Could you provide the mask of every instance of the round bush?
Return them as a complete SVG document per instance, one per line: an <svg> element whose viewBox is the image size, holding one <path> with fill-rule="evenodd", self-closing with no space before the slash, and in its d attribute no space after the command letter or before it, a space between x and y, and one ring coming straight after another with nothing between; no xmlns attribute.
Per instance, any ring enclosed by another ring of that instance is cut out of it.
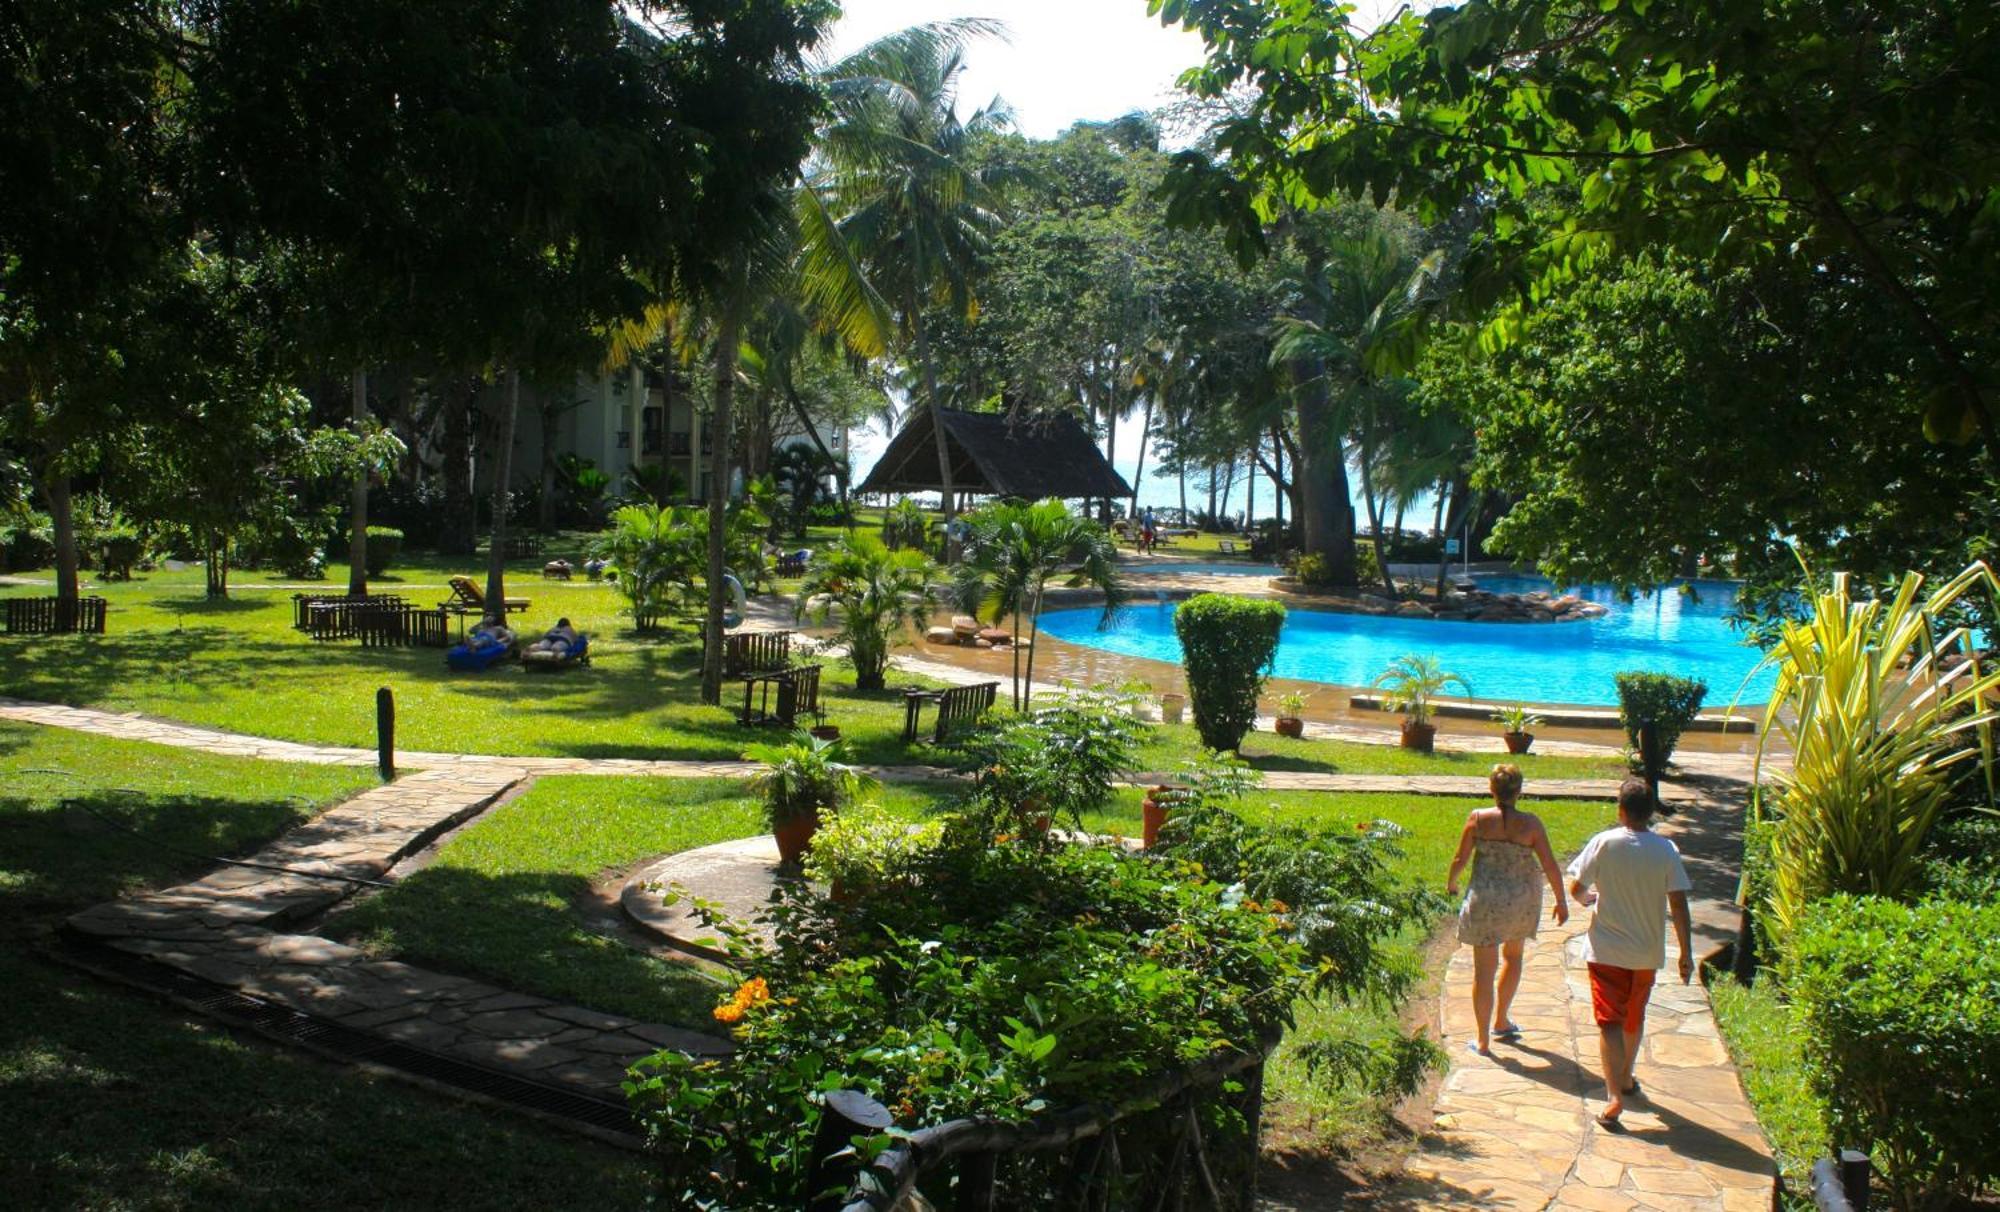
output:
<svg viewBox="0 0 2000 1212"><path fill-rule="evenodd" d="M1196 595L1180 605L1175 616L1176 632L1181 645L1195 723L1204 745L1216 750L1235 750L1255 722L1258 698L1273 661L1286 611L1280 603L1211 593Z"/></svg>
<svg viewBox="0 0 2000 1212"><path fill-rule="evenodd" d="M369 576L379 576L385 574L400 555L404 540L404 533L400 529L370 526L366 530L367 546L366 568Z"/></svg>

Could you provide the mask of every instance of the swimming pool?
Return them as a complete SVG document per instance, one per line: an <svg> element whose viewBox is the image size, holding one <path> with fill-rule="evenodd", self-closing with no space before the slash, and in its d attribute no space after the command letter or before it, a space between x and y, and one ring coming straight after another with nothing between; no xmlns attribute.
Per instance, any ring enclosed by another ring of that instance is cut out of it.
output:
<svg viewBox="0 0 2000 1212"><path fill-rule="evenodd" d="M1477 699L1615 706L1614 673L1631 669L1701 677L1709 686L1706 706L1727 707L1762 656L1724 620L1735 603L1733 585L1703 582L1699 601L1671 589L1623 603L1609 586L1586 586L1571 591L1610 610L1602 619L1542 624L1473 623L1289 609L1274 670L1280 677L1363 687L1400 655L1435 653L1446 669L1466 677ZM1055 611L1041 616L1041 632L1072 643L1126 655L1180 663L1180 649L1173 629L1171 604L1133 605L1106 631L1097 630L1098 611L1090 608ZM1480 586L1500 593L1550 589L1549 582L1529 577L1480 577ZM1744 705L1764 703L1775 680L1775 670L1764 670L1743 690Z"/></svg>

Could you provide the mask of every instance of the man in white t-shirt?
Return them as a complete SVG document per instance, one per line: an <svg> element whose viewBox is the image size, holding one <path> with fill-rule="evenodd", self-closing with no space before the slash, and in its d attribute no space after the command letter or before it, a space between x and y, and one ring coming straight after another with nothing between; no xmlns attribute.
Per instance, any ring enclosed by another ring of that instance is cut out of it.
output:
<svg viewBox="0 0 2000 1212"><path fill-rule="evenodd" d="M1621 785L1618 797L1619 826L1594 836L1568 868L1572 894L1581 905L1596 904L1586 946L1594 1015L1600 1031L1600 1055L1609 1101L1597 1118L1601 1126L1616 1130L1626 1097L1639 1091L1631 1073L1640 1042L1646 1006L1658 970L1665 965L1664 919L1670 911L1680 952L1679 976L1687 984L1693 972L1687 893L1691 886L1675 845L1648 830L1655 803L1646 782L1630 778Z"/></svg>

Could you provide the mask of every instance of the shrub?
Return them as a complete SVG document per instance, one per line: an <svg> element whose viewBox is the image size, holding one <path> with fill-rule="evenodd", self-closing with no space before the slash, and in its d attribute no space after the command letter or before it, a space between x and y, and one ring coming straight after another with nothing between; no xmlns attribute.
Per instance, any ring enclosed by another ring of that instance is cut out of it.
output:
<svg viewBox="0 0 2000 1212"><path fill-rule="evenodd" d="M914 548L921 550L928 546L929 522L927 516L914 499L904 498L885 509L882 525L882 539L890 549Z"/></svg>
<svg viewBox="0 0 2000 1212"><path fill-rule="evenodd" d="M1195 724L1205 746L1220 751L1236 750L1256 720L1258 700L1275 655L1286 611L1280 603L1215 594L1199 594L1182 603L1175 613L1175 630L1181 646Z"/></svg>
<svg viewBox="0 0 2000 1212"><path fill-rule="evenodd" d="M1291 571L1301 584L1316 587L1329 584L1332 578L1330 568L1324 557L1318 553L1305 553L1291 561Z"/></svg>
<svg viewBox="0 0 2000 1212"><path fill-rule="evenodd" d="M384 575L401 555L405 537L402 530L388 527L367 526L366 531L366 570L369 576L376 577Z"/></svg>
<svg viewBox="0 0 2000 1212"><path fill-rule="evenodd" d="M1383 583L1385 579L1383 565L1380 557L1377 543L1371 541L1363 542L1357 541L1355 564L1357 582L1362 585L1378 585Z"/></svg>
<svg viewBox="0 0 2000 1212"><path fill-rule="evenodd" d="M1069 689L1036 702L1029 711L983 725L961 745L977 778L969 812L987 823L994 832L1023 833L1032 823L1028 818L1045 815L1083 830L1083 815L1104 807L1120 779L1129 779L1146 726L1129 712L1130 698L1115 691Z"/></svg>
<svg viewBox="0 0 2000 1212"><path fill-rule="evenodd" d="M797 614L823 626L837 614L838 630L832 638L844 646L856 670L856 684L859 689L882 689L892 647L929 619L932 591L941 569L921 550L892 551L873 535L858 533L814 554L798 596Z"/></svg>
<svg viewBox="0 0 2000 1212"><path fill-rule="evenodd" d="M600 539L592 553L616 566L616 585L629 602L637 631L653 631L672 608L693 606L697 599L693 580L704 572L706 512L689 507L646 504L625 505L612 513L612 529Z"/></svg>
<svg viewBox="0 0 2000 1212"><path fill-rule="evenodd" d="M144 542L136 529L126 524L120 524L99 532L95 546L101 576L107 580L130 580L134 565L139 563L144 554Z"/></svg>
<svg viewBox="0 0 2000 1212"><path fill-rule="evenodd" d="M10 571L25 571L50 567L55 560L52 523L48 515L29 510L0 529L0 565Z"/></svg>
<svg viewBox="0 0 2000 1212"><path fill-rule="evenodd" d="M1675 750L1680 736L1697 715L1707 689L1703 681L1663 673L1627 671L1615 674L1621 717L1630 745L1637 751L1641 723L1649 719L1654 723L1659 746L1659 760L1663 765Z"/></svg>
<svg viewBox="0 0 2000 1212"><path fill-rule="evenodd" d="M1809 1077L1827 1104L1834 1145L1868 1149L1901 1209L1944 1207L2000 1180L2000 1088L1990 1079L2000 1071L2000 949L1991 944L2000 933L2000 906L1937 901L1913 907L1880 898L1836 896L1809 909L1793 940L1794 954L1786 970L1788 988L1802 1019Z"/></svg>
<svg viewBox="0 0 2000 1212"><path fill-rule="evenodd" d="M732 1028L738 1048L725 1065L666 1051L640 1064L630 1090L661 1167L663 1205L749 1209L808 1206L808 1155L822 1115L821 1090L857 1089L890 1110L898 1132L969 1115L1010 1122L1088 1102L1114 1103L1150 1077L1232 1051L1259 1051L1288 1024L1300 996L1388 994L1371 948L1414 924L1429 904L1397 889L1382 858L1384 838L1343 832L1301 849L1302 831L1272 838L1216 805L1205 805L1200 847L1212 867L1179 854L1133 855L1114 845L998 842L976 817L950 817L936 836L908 845L879 836L856 844L862 875L890 877L893 894L829 899L801 880L777 890L768 949L739 951L744 981L713 1013ZM1189 1105L1179 1101L1128 1120L1118 1136L1126 1175L1157 1183L1174 1157ZM1075 1151L1052 1150L1008 1159L1000 1173L999 1207L1054 1207L1074 1176ZM1212 1095L1197 1108L1215 1179L1233 1193L1246 1120ZM1289 852L1302 853L1263 894L1236 880L1241 867L1254 877ZM1181 1189L1158 1184L1173 1202L1204 1198L1192 1174ZM863 1161L888 1141L878 1136L856 1150Z"/></svg>
<svg viewBox="0 0 2000 1212"><path fill-rule="evenodd" d="M1808 617L1784 622L1768 662L1778 668L1778 682L1765 714L1757 775L1771 787L1753 799L1754 817L1770 821L1771 892L1764 908L1781 942L1812 903L1834 893L1912 896L1924 879L1927 836L1965 788L1981 784L1981 800L1992 794L1993 742L1989 702L2000 685L2000 668L1974 660L1975 636L1939 621L1965 598L1979 594L2000 595L2000 584L1984 564L1975 564L1923 595L1924 577L1908 574L1893 597L1853 599L1846 574L1835 575L1830 590L1812 595ZM1769 769L1762 764L1762 747L1777 738L1794 754L1789 768Z"/></svg>

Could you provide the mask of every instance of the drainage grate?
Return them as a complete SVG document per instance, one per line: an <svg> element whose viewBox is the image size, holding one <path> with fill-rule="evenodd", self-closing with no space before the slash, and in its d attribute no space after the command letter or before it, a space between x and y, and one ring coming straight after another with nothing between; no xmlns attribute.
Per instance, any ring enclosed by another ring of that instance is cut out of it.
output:
<svg viewBox="0 0 2000 1212"><path fill-rule="evenodd" d="M169 966L96 942L71 942L67 951L89 969L162 993L204 1013L340 1059L379 1065L513 1106L628 1138L638 1138L641 1129L624 1104L567 1090L388 1040L260 998L222 988Z"/></svg>

